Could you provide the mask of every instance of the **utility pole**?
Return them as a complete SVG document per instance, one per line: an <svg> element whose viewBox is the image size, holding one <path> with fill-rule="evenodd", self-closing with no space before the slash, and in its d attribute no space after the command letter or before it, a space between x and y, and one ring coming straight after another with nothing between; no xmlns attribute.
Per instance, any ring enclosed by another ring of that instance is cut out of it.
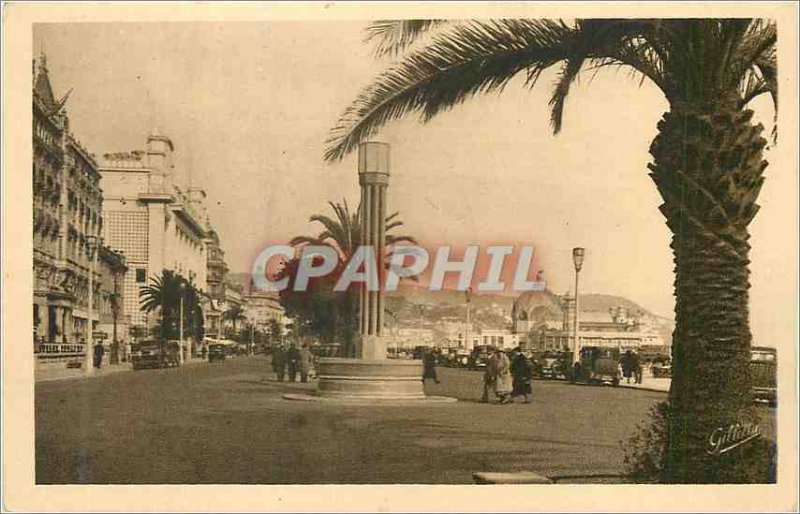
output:
<svg viewBox="0 0 800 514"><path fill-rule="evenodd" d="M93 314L93 304L94 300L93 295L95 266L97 254L98 237L94 235L87 235L89 254L88 299L86 333L85 353L84 358L84 374L89 375L94 373L93 358L93 326L92 322Z"/></svg>
<svg viewBox="0 0 800 514"><path fill-rule="evenodd" d="M573 328L573 335L574 339L573 350L573 363L577 363L580 359L579 352L579 333L578 335L579 324L578 320L579 314L579 274L581 270L585 252L584 248L576 247L578 248L573 248L573 260L576 273L575 276L575 308Z"/></svg>
<svg viewBox="0 0 800 514"><path fill-rule="evenodd" d="M179 362L183 365L184 361L183 349L184 341L184 286L182 283L180 287L181 294L180 298L179 317L180 315L179 324Z"/></svg>
<svg viewBox="0 0 800 514"><path fill-rule="evenodd" d="M472 293L472 289L471 287L465 292L466 300L466 319L465 342L465 350L471 350L470 345L470 338L471 316L471 305L470 305Z"/></svg>

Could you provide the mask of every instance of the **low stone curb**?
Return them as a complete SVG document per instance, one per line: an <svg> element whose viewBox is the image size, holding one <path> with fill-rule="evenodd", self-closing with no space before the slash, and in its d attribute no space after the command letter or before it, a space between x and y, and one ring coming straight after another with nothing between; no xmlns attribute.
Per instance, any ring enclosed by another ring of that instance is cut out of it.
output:
<svg viewBox="0 0 800 514"><path fill-rule="evenodd" d="M344 405L385 406L415 406L432 404L453 403L457 402L456 398L437 396L427 396L418 399L410 398L401 398L397 399L393 398L369 397L338 397L322 396L311 393L306 394L302 393L290 393L282 395L282 398L289 401L331 403Z"/></svg>

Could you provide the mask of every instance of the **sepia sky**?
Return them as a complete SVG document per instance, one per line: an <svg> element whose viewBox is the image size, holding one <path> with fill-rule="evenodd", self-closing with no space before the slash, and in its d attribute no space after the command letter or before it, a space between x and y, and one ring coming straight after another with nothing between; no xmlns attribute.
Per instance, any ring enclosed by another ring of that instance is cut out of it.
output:
<svg viewBox="0 0 800 514"><path fill-rule="evenodd" d="M355 208L358 198L355 155L331 166L323 161L324 143L330 129L358 90L391 61L372 59L361 22L275 22L265 23L41 24L34 29L34 52L45 46L51 80L58 96L74 87L67 105L73 132L93 154L142 148L148 131L156 128L175 142L178 181L206 189L212 221L219 233L232 271L246 271L262 247L301 234L316 234L320 229L307 221L311 213L330 212L325 202L345 198ZM657 208L661 200L647 172L648 148L667 104L659 90L621 70L606 69L574 86L567 104L562 133L554 137L549 127L548 101L555 74L544 74L535 90L525 90L520 79L511 82L502 95L481 96L421 126L413 116L390 125L376 138L392 145L389 210L400 210L406 232L428 245L510 243L534 245L549 288L560 294L573 286L571 247L585 246L587 254L581 277L581 291L624 295L658 314L671 317L673 308L670 234ZM775 346L794 335L787 331L796 306L796 169L771 160L760 199L762 209L752 226L752 321L756 344ZM768 97L755 101L756 117L771 131L773 111Z"/></svg>

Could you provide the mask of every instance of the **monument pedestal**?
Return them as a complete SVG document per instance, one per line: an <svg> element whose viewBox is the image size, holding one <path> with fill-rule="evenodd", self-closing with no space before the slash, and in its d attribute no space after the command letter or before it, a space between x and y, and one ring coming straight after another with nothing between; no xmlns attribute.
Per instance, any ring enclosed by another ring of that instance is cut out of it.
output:
<svg viewBox="0 0 800 514"><path fill-rule="evenodd" d="M317 375L318 379L317 396L326 397L365 399L396 399L400 400L425 399L422 381L422 365L420 361L415 361L380 359L357 359L323 358L318 363Z"/></svg>
<svg viewBox="0 0 800 514"><path fill-rule="evenodd" d="M387 351L387 342L383 337L375 335L366 335L358 338L358 344L356 354L358 358L366 360L386 360L388 352Z"/></svg>

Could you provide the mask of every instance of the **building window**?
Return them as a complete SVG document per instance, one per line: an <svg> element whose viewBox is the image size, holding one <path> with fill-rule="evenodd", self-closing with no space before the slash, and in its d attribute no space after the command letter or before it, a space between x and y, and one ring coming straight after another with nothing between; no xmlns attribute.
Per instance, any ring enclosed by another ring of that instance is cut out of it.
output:
<svg viewBox="0 0 800 514"><path fill-rule="evenodd" d="M146 282L146 269L144 268L137 268L136 271L136 282L138 283L142 283Z"/></svg>

